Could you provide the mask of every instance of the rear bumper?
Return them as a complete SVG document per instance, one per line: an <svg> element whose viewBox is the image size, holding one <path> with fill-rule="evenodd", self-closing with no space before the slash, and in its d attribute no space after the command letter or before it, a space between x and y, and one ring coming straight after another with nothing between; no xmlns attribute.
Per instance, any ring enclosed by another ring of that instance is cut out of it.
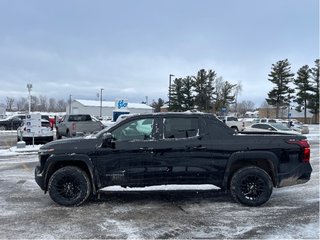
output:
<svg viewBox="0 0 320 240"><path fill-rule="evenodd" d="M312 168L310 164L308 163L301 163L300 165L291 171L289 172L278 174L277 188L278 187L283 187L288 186L305 183L309 181L311 176Z"/></svg>
<svg viewBox="0 0 320 240"><path fill-rule="evenodd" d="M34 143L37 144L43 144L53 141L53 136L35 136L34 139ZM33 142L33 137L29 137L23 136L22 139L24 141L28 144L32 144Z"/></svg>

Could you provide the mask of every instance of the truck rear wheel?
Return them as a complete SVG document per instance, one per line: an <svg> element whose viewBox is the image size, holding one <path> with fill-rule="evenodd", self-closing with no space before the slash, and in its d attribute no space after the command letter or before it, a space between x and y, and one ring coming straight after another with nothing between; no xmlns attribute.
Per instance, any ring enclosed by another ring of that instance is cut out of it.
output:
<svg viewBox="0 0 320 240"><path fill-rule="evenodd" d="M245 205L252 206L258 206L263 204L269 200L272 193L273 187L272 181L270 177L267 172L260 168L255 166L248 166L250 167L245 167L238 170L232 177L230 187L231 193L234 199L238 202Z"/></svg>
<svg viewBox="0 0 320 240"><path fill-rule="evenodd" d="M85 202L88 198L91 193L91 183L89 178L87 174L81 169L77 167L71 166L67 166L62 168L61 168L54 173L51 177L49 181L49 186L48 188L49 194L53 201L61 205L68 206L78 206Z"/></svg>

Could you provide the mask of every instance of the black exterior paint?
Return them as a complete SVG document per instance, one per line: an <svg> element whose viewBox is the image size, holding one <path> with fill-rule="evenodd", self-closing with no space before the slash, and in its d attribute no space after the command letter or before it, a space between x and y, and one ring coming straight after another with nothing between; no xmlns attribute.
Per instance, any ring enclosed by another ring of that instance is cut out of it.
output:
<svg viewBox="0 0 320 240"><path fill-rule="evenodd" d="M279 135L256 135L236 134L211 114L189 113L161 113L134 116L126 119L115 126L104 130L92 137L64 139L51 142L41 147L39 154L39 165L35 170L35 180L42 189L47 192L47 184L52 173L62 166L71 165L77 165L84 169L91 178L94 193L101 188L112 185L131 186L142 186L172 184L213 184L223 189L227 189L231 177L236 170L242 167L250 165L256 165L266 170L273 181L275 188L309 181L312 170L310 164L302 162L302 150L299 145L286 143L288 140L294 138L298 140L305 139L305 136ZM122 141L112 141L112 144L106 144L105 133L114 131L132 120L152 118L154 122L150 139L146 140ZM164 123L166 118L196 118L198 123L196 136L180 138L164 138Z"/></svg>

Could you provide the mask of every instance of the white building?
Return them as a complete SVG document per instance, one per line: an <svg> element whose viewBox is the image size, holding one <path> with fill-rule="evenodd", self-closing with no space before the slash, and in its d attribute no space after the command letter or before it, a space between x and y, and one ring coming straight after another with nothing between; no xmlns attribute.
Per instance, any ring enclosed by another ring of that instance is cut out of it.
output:
<svg viewBox="0 0 320 240"><path fill-rule="evenodd" d="M84 100L76 99L71 101L71 105L67 104L66 112L72 114L89 114L95 116L100 116L100 111L102 112L101 116L107 116L112 117L115 111L118 112L124 112L141 114L146 113L153 113L153 108L145 104L137 103L130 103L125 100L109 101L102 101L102 102L94 100Z"/></svg>

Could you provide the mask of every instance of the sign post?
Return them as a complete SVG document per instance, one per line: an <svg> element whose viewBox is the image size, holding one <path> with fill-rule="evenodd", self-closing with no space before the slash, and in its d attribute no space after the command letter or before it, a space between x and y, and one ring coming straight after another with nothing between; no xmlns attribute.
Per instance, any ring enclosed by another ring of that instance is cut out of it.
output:
<svg viewBox="0 0 320 240"><path fill-rule="evenodd" d="M41 133L41 114L27 114L26 117L26 131L27 133L31 133L32 135L33 140L32 141L34 147L34 136L36 135L40 135Z"/></svg>

